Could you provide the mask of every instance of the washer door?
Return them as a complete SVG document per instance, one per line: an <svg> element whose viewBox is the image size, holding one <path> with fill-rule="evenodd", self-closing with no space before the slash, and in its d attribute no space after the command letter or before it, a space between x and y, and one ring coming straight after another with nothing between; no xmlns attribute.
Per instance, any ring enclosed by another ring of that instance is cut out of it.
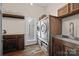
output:
<svg viewBox="0 0 79 59"><path fill-rule="evenodd" d="M47 29L47 26L44 22L41 26L41 31L42 33L46 33Z"/></svg>
<svg viewBox="0 0 79 59"><path fill-rule="evenodd" d="M47 33L48 29L47 26L48 28L47 24L47 20L42 20L41 23L41 38L47 42L48 38L48 31Z"/></svg>
<svg viewBox="0 0 79 59"><path fill-rule="evenodd" d="M41 32L45 34L47 31L47 24L44 20L42 21L41 22Z"/></svg>

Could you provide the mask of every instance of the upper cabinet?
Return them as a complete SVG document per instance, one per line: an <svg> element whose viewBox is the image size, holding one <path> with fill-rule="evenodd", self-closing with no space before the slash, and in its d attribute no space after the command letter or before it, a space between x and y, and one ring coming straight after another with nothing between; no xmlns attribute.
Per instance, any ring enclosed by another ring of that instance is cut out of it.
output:
<svg viewBox="0 0 79 59"><path fill-rule="evenodd" d="M58 10L58 16L63 16L69 13L69 8L70 4L68 4L64 6L59 9Z"/></svg>
<svg viewBox="0 0 79 59"><path fill-rule="evenodd" d="M51 35L61 35L62 22L60 18L53 16L52 17L50 14L49 19L50 31Z"/></svg>
<svg viewBox="0 0 79 59"><path fill-rule="evenodd" d="M79 12L79 3L69 3L59 9L58 10L58 16L63 18L66 17L76 14L78 14Z"/></svg>
<svg viewBox="0 0 79 59"><path fill-rule="evenodd" d="M71 3L70 6L70 12L72 12L78 10L79 10L79 3Z"/></svg>

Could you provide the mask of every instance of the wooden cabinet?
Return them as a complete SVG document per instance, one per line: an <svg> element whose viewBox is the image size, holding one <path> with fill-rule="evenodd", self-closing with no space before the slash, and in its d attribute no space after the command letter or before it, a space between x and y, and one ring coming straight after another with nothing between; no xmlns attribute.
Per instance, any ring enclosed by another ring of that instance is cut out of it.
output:
<svg viewBox="0 0 79 59"><path fill-rule="evenodd" d="M3 40L3 51L4 53L12 51L17 49L17 40L15 39L10 39L6 40Z"/></svg>
<svg viewBox="0 0 79 59"><path fill-rule="evenodd" d="M79 10L79 3L71 3L70 6L70 12L72 12L78 10Z"/></svg>
<svg viewBox="0 0 79 59"><path fill-rule="evenodd" d="M63 56L65 51L65 45L64 47L63 42L57 39L54 39L54 44L53 42L54 48L53 47L54 52L53 52L55 56Z"/></svg>
<svg viewBox="0 0 79 59"><path fill-rule="evenodd" d="M48 50L49 56L54 56L54 48L53 50L54 47L54 43L53 45L54 41L53 39L49 39L49 43Z"/></svg>
<svg viewBox="0 0 79 59"><path fill-rule="evenodd" d="M49 52L49 56L79 56L79 45L69 42L63 40L53 37L51 41L49 39L50 43L50 47L48 48L50 48Z"/></svg>
<svg viewBox="0 0 79 59"><path fill-rule="evenodd" d="M24 35L20 34L22 35L17 34L19 35L3 35L3 52L6 53L12 51L19 50L23 50L24 48Z"/></svg>
<svg viewBox="0 0 79 59"><path fill-rule="evenodd" d="M63 8L58 9L58 16L63 16L69 13L70 11L70 7L69 9L70 5L71 4L67 4L62 7Z"/></svg>
<svg viewBox="0 0 79 59"><path fill-rule="evenodd" d="M63 42L55 38L53 38L51 43L50 41L50 45L51 44L49 48L50 48L49 52L49 56L64 56L65 54L64 55L65 49L65 45L64 47Z"/></svg>
<svg viewBox="0 0 79 59"><path fill-rule="evenodd" d="M24 48L24 35L19 36L17 37L18 41L18 48L19 50L23 50Z"/></svg>
<svg viewBox="0 0 79 59"><path fill-rule="evenodd" d="M52 45L54 44L51 44L55 41L52 40L52 35L55 35L53 36L57 35L61 35L61 30L62 32L61 28L62 30L62 22L60 18L53 16L50 15L49 17L49 21L50 33L49 46L49 50L48 48L49 52L49 55L52 56L53 54L53 46Z"/></svg>
<svg viewBox="0 0 79 59"><path fill-rule="evenodd" d="M49 19L50 25L50 34L53 35L61 35L62 23L61 19L57 17L52 16L48 17L51 19Z"/></svg>
<svg viewBox="0 0 79 59"><path fill-rule="evenodd" d="M58 16L62 18L63 18L77 14L79 14L79 3L69 3L59 9L58 10Z"/></svg>

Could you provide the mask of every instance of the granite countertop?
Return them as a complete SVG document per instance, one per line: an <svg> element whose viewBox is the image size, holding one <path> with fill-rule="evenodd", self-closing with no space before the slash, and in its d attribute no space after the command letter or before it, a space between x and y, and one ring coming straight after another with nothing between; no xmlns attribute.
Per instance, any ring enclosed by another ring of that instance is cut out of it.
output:
<svg viewBox="0 0 79 59"><path fill-rule="evenodd" d="M60 36L62 35L59 35L55 36L51 36L58 39L64 41L71 43L78 45L79 45L79 40L72 39L68 38L64 38Z"/></svg>
<svg viewBox="0 0 79 59"><path fill-rule="evenodd" d="M4 35L25 35L23 34L1 34Z"/></svg>

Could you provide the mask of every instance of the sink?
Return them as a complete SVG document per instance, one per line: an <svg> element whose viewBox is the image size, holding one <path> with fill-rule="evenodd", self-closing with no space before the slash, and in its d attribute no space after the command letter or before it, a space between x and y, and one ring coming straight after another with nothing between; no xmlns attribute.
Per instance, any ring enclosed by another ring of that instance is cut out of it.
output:
<svg viewBox="0 0 79 59"><path fill-rule="evenodd" d="M65 35L57 35L57 37L64 38L69 38L69 36Z"/></svg>
<svg viewBox="0 0 79 59"><path fill-rule="evenodd" d="M65 35L61 35L62 38L69 38L69 36Z"/></svg>
<svg viewBox="0 0 79 59"><path fill-rule="evenodd" d="M77 37L73 37L66 35L56 35L61 38L65 38L75 40L79 41L79 38Z"/></svg>

